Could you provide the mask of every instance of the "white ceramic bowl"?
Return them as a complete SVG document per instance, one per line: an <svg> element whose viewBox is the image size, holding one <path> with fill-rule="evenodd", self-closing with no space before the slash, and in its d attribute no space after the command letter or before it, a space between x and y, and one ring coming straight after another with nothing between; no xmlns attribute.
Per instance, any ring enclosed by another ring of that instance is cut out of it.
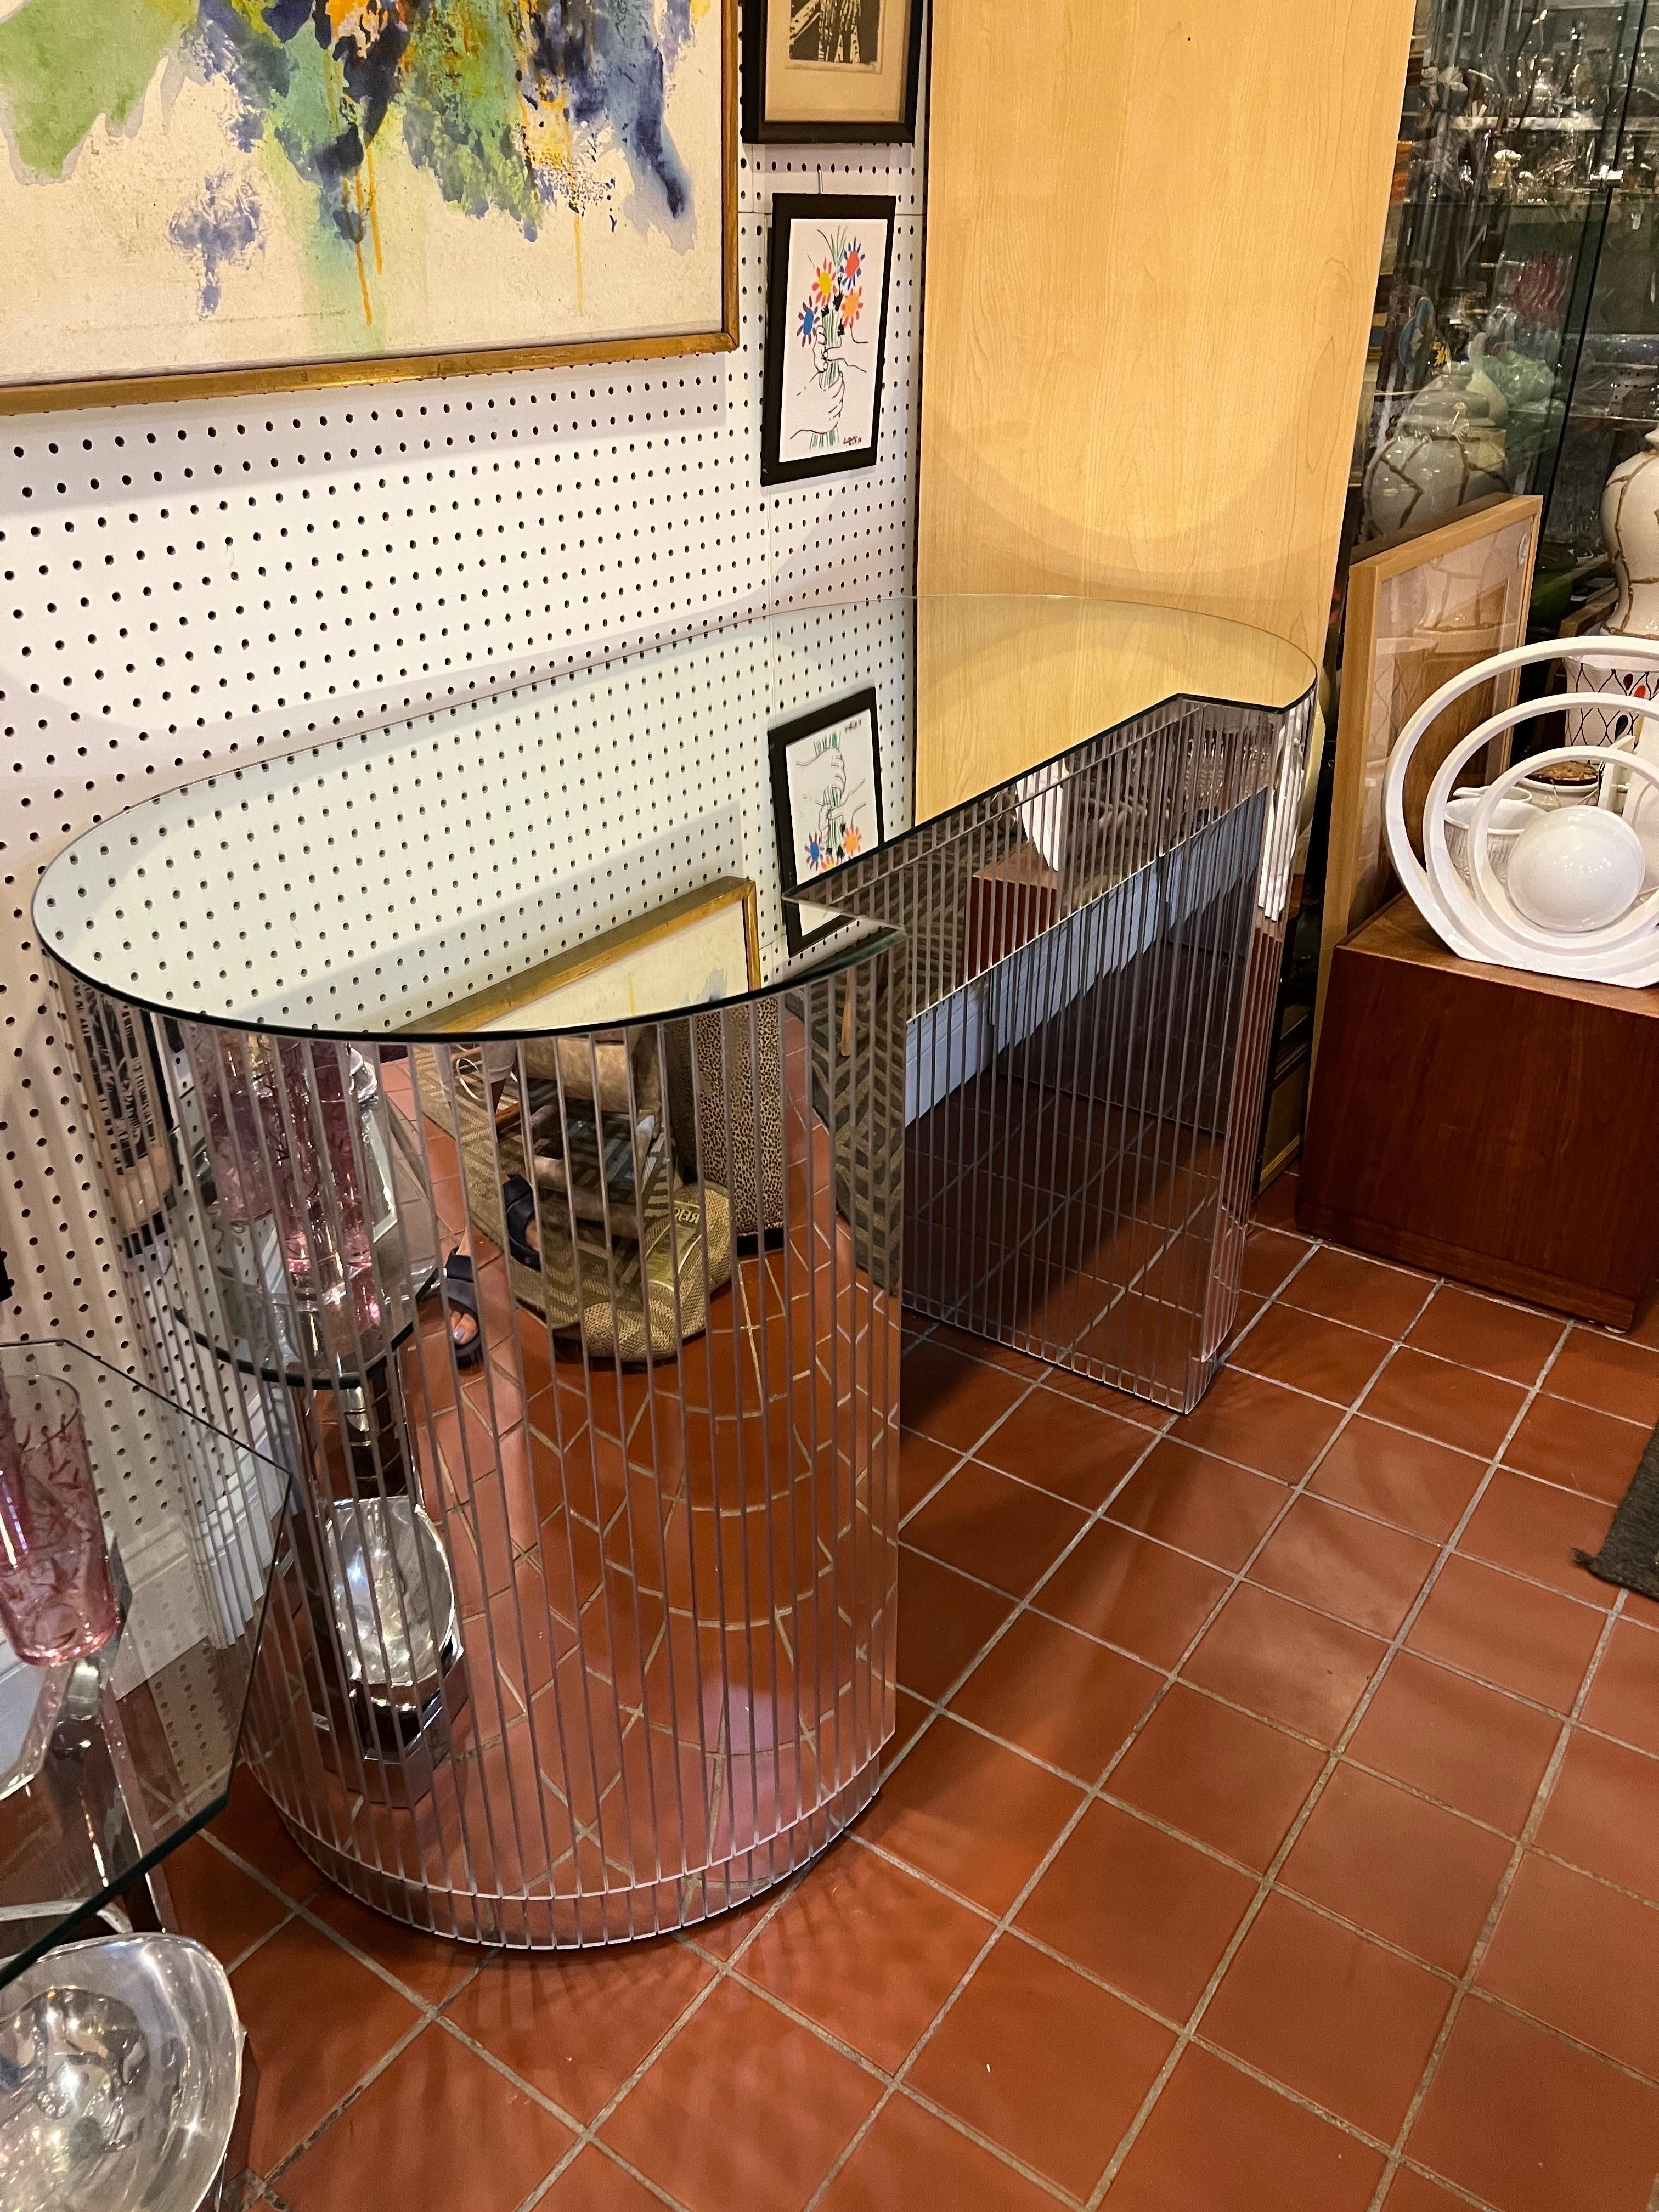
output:
<svg viewBox="0 0 1659 2212"><path fill-rule="evenodd" d="M1612 925L1628 912L1643 890L1647 865L1641 840L1629 823L1608 811L1571 806L1541 815L1522 831L1509 856L1506 889L1518 912L1540 928L1577 933Z"/></svg>
<svg viewBox="0 0 1659 2212"><path fill-rule="evenodd" d="M1488 831L1486 850L1489 862L1500 884L1506 882L1510 852L1517 838L1539 816L1539 811L1522 799L1506 799L1498 800ZM1483 793L1479 790L1459 792L1446 802L1443 811L1449 854L1460 876L1473 884L1473 865L1469 852L1468 832Z"/></svg>

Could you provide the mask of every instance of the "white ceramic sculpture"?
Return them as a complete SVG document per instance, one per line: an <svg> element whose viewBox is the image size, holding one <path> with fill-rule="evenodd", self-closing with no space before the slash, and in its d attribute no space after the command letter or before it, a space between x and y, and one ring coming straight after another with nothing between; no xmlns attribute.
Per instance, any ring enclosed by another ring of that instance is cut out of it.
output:
<svg viewBox="0 0 1659 2212"><path fill-rule="evenodd" d="M1620 588L1618 603L1604 626L1606 634L1621 636L1659 637L1659 430L1649 433L1643 447L1612 472L1605 487L1600 512L1603 533L1613 559Z"/></svg>
<svg viewBox="0 0 1659 2212"><path fill-rule="evenodd" d="M1501 878L1490 848L1500 807L1516 798L1523 778L1546 763L1572 758L1584 749L1564 745L1511 764L1462 812L1462 872L1449 850L1446 811L1461 774L1494 740L1528 720L1559 711L1559 695L1545 695L1491 715L1450 749L1431 784L1423 811L1424 860L1419 860L1407 833L1403 799L1410 762L1427 731L1457 699L1520 668L1558 659L1574 665L1607 650L1595 636L1520 647L1480 662L1443 685L1409 719L1390 755L1383 791L1385 828L1394 866L1405 888L1443 942L1462 957L1496 965L1636 987L1659 982L1659 876L1640 829L1659 811L1659 760L1638 747L1644 732L1659 752L1659 705L1619 696L1619 710L1635 720L1633 735L1598 755L1614 770L1602 776L1598 813L1609 827L1583 830L1589 809L1543 813L1516 839ZM1629 636L1621 643L1620 659L1642 660L1659 672L1659 641L1642 645Z"/></svg>

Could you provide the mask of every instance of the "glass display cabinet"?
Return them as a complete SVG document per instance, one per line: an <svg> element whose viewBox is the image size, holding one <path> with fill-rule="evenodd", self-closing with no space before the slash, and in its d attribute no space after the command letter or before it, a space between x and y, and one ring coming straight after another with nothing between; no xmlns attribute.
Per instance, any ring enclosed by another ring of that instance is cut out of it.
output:
<svg viewBox="0 0 1659 2212"><path fill-rule="evenodd" d="M1659 422L1659 10L1638 0L1419 0L1332 602L1327 656L1327 728L1334 732L1350 567L1357 552L1398 532L1423 531L1483 498L1528 493L1544 502L1528 632L1534 639L1596 627L1615 598L1599 511L1606 479ZM1335 748L1326 741L1304 865L1293 884L1260 1169L1266 1180L1298 1151L1316 1022L1324 882Z"/></svg>
<svg viewBox="0 0 1659 2212"><path fill-rule="evenodd" d="M171 1925L161 1861L225 1806L238 1753L289 1486L265 1431L232 1435L202 1407L155 1391L75 1345L0 1344L0 1989L116 1897ZM50 1402L63 1425L48 1437L31 1417ZM56 1624L47 1649L27 1632L45 1619ZM68 1510L78 1489L91 1500L89 1513ZM133 1886L149 1883L149 1907Z"/></svg>
<svg viewBox="0 0 1659 2212"><path fill-rule="evenodd" d="M1534 614L1554 628L1604 557L1597 512L1605 477L1659 419L1659 270L1652 243L1659 162L1659 21L1650 21L1647 1L1419 0L1352 469L1344 560L1355 543L1433 520L1493 491L1536 492L1546 502Z"/></svg>

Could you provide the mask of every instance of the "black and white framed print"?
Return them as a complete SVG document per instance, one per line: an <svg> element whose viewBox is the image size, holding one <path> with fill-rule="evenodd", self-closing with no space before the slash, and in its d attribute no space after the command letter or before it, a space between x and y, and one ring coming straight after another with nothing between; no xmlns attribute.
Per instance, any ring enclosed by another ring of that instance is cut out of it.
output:
<svg viewBox="0 0 1659 2212"><path fill-rule="evenodd" d="M744 0L744 139L754 143L908 142L915 134L924 0Z"/></svg>
<svg viewBox="0 0 1659 2212"><path fill-rule="evenodd" d="M872 687L774 727L768 734L781 887L786 894L797 891L812 879L879 846L884 841L876 693ZM799 908L786 896L784 910L789 950L796 953L841 925L846 918L826 908Z"/></svg>
<svg viewBox="0 0 1659 2212"><path fill-rule="evenodd" d="M761 481L768 486L873 465L877 459L896 203L892 198L780 195L773 204L763 407Z"/></svg>

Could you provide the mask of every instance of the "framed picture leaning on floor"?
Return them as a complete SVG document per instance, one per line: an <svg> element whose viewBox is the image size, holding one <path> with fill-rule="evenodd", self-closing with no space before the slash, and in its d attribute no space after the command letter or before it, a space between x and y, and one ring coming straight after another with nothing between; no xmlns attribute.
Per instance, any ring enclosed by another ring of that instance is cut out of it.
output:
<svg viewBox="0 0 1659 2212"><path fill-rule="evenodd" d="M873 465L877 458L896 205L894 198L781 194L773 204L763 407L762 484L779 484Z"/></svg>
<svg viewBox="0 0 1659 2212"><path fill-rule="evenodd" d="M924 0L744 0L744 136L750 143L910 142L915 136Z"/></svg>
<svg viewBox="0 0 1659 2212"><path fill-rule="evenodd" d="M884 841L876 693L869 689L814 709L769 732L775 815L787 935L791 953L798 952L840 926L848 917L826 909L795 905L788 896L819 876L879 846Z"/></svg>

